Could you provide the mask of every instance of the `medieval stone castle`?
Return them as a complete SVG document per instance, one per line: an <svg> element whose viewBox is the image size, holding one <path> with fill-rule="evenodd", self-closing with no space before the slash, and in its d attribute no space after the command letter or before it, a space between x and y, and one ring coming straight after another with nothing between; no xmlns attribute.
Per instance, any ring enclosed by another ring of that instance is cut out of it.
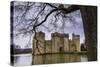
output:
<svg viewBox="0 0 100 67"><path fill-rule="evenodd" d="M51 34L51 40L45 40L45 33L44 33L40 31L41 32L37 32L36 35L37 39L33 39L33 51L35 55L38 54L42 53L40 54L52 53L56 53L67 52L65 53L70 52L80 52L80 36L79 35L75 35L73 32L72 37L72 39L69 39L69 34L64 34L66 33L62 34L57 32Z"/></svg>

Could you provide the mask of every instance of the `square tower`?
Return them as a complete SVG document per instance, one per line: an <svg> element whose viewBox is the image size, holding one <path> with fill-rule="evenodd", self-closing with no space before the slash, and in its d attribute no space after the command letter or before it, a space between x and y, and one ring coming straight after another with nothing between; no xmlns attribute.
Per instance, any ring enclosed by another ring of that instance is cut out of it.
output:
<svg viewBox="0 0 100 67"><path fill-rule="evenodd" d="M80 52L80 35L75 35L73 32L72 37L72 41L74 45L75 43L76 49L77 50L75 51Z"/></svg>
<svg viewBox="0 0 100 67"><path fill-rule="evenodd" d="M35 55L40 54L44 54L45 53L44 48L45 50L45 32L44 34L41 30L40 32L38 32L37 31L36 36L33 40L33 48L32 53Z"/></svg>

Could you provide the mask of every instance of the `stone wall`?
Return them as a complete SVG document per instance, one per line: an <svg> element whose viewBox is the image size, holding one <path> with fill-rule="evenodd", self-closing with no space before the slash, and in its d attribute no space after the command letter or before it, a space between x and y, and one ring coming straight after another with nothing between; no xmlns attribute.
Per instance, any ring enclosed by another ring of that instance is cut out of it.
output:
<svg viewBox="0 0 100 67"><path fill-rule="evenodd" d="M36 35L37 39L34 39L33 42L34 47L33 48L33 52L35 55L38 54L51 53L55 53L68 52L75 52L75 51L79 52L80 50L80 36L78 35L73 34L73 36L72 40L69 40L69 35L68 34L64 34L58 33L56 32L51 34L52 38L51 36L51 40L45 40L45 34L42 32L38 32ZM38 43L37 41L38 39Z"/></svg>
<svg viewBox="0 0 100 67"><path fill-rule="evenodd" d="M38 39L34 39L33 42L33 52L35 55L38 54L44 54L45 53L44 49L45 51L44 47L45 49L45 34L43 32L39 32L37 33L36 34L36 38Z"/></svg>
<svg viewBox="0 0 100 67"><path fill-rule="evenodd" d="M75 35L73 32L73 38L72 36L73 40L72 38L73 44L74 45L76 46L76 51L79 52L80 52L80 36L79 35Z"/></svg>
<svg viewBox="0 0 100 67"><path fill-rule="evenodd" d="M51 40L45 40L45 46L46 50L45 48L45 53L52 53L52 47Z"/></svg>
<svg viewBox="0 0 100 67"><path fill-rule="evenodd" d="M70 51L69 42L69 38L64 37L64 52L69 52Z"/></svg>

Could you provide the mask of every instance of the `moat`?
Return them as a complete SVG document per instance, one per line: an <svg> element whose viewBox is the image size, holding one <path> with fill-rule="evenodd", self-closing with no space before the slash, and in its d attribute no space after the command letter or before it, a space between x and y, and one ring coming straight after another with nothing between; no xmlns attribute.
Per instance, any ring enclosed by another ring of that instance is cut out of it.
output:
<svg viewBox="0 0 100 67"><path fill-rule="evenodd" d="M79 62L87 62L88 60L87 55L85 54L49 54L45 55L42 55L34 56L35 60L34 58L34 64L33 65L36 64L51 64L54 63L52 64L57 63L66 63ZM32 62L33 64L32 59L32 55L30 54L16 54L18 55L14 55L14 65L17 66L30 65L32 65Z"/></svg>

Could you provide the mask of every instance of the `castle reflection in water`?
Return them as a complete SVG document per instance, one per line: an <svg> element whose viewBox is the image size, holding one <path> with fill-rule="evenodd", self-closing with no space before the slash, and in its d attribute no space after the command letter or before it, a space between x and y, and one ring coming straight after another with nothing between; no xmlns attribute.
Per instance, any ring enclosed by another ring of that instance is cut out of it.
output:
<svg viewBox="0 0 100 67"><path fill-rule="evenodd" d="M82 55L77 54L80 53L81 53L80 42L80 37L79 35L75 35L73 32L72 37L72 39L69 39L69 34L63 33L64 34L56 32L51 34L51 40L45 40L45 33L44 33L40 31L41 32L37 32L35 38L33 39L33 43L32 58L32 64L45 64L58 63L73 62L78 62L82 61L81 58Z"/></svg>
<svg viewBox="0 0 100 67"><path fill-rule="evenodd" d="M38 55L34 56L34 59L32 59L32 54L21 54L17 55L14 55L14 60L15 58L14 62L14 66L22 66L29 65L42 64L48 64L61 63L65 63L78 62L87 62L88 60L87 55L83 54L82 55L76 54L52 54L42 55ZM33 61L35 62L32 62Z"/></svg>

